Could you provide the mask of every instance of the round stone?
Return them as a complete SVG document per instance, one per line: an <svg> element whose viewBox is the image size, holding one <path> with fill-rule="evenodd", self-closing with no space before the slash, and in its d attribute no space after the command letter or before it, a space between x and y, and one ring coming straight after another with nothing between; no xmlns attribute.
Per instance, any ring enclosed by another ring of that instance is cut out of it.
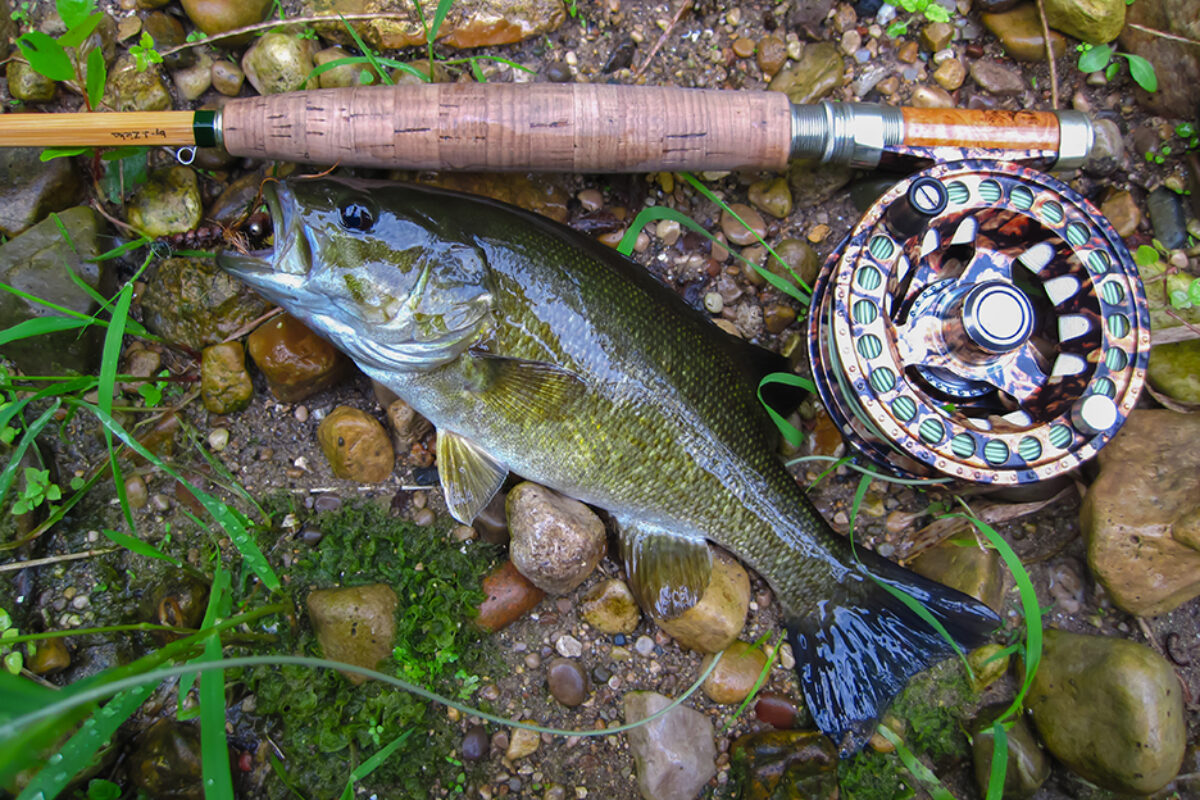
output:
<svg viewBox="0 0 1200 800"><path fill-rule="evenodd" d="M551 661L547 669L547 685L551 694L558 702L570 707L578 706L586 700L588 695L588 684L587 675L577 661L563 658L558 658Z"/></svg>
<svg viewBox="0 0 1200 800"><path fill-rule="evenodd" d="M474 725L469 727L463 737L460 747L460 751L463 759L469 761L477 761L487 756L490 748L490 739L484 727L480 725Z"/></svg>

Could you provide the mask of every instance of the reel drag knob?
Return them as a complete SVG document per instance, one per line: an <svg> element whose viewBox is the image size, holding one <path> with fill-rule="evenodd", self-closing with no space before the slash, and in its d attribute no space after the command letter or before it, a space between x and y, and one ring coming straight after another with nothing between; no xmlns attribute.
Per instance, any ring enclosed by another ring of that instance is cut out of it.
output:
<svg viewBox="0 0 1200 800"><path fill-rule="evenodd" d="M869 209L840 248L827 261L814 289L807 344L814 377L822 402L849 443L889 470L912 477L949 477L983 483L1026 484L1059 476L1094 455L1116 432L1133 407L1144 382L1150 347L1148 311L1143 286L1124 242L1094 206L1059 180L1016 163L969 160L935 165L896 184Z"/></svg>

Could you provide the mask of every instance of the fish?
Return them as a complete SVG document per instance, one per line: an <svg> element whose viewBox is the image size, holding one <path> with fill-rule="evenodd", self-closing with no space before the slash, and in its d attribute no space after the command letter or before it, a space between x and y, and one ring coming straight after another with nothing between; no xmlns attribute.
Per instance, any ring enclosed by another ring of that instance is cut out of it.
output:
<svg viewBox="0 0 1200 800"><path fill-rule="evenodd" d="M264 191L274 230L273 248L250 252L222 251L217 264L323 336L437 427L436 458L448 509L456 520L469 525L512 473L604 510L615 524L631 586L656 617L670 618L693 606L709 583L712 541L733 553L767 581L781 606L802 693L818 728L848 757L866 744L882 712L913 674L953 654L955 646L897 597L897 591L916 599L962 649L986 643L1000 621L988 607L966 595L910 572L833 531L777 456L769 417L757 399L758 375L765 350L729 336L641 266L580 233L528 211L490 200L440 189L344 177L267 181Z"/></svg>

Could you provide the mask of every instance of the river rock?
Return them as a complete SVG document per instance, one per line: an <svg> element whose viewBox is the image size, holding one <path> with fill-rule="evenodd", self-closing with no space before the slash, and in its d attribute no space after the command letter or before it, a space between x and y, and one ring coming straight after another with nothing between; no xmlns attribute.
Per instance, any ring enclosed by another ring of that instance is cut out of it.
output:
<svg viewBox="0 0 1200 800"><path fill-rule="evenodd" d="M750 599L749 579L745 570L737 560L720 549L712 548L713 557L712 572L709 583L696 605L672 619L655 618L656 623L682 646L699 652L716 653L733 643L744 627Z"/></svg>
<svg viewBox="0 0 1200 800"><path fill-rule="evenodd" d="M1140 104L1151 111L1172 118L1190 115L1194 119L1195 111L1200 104L1200 49L1191 43L1176 41L1134 28L1133 24L1189 39L1193 42L1200 39L1200 0L1139 0L1125 9L1127 24L1120 34L1121 50L1147 58L1154 68L1159 79L1158 91L1151 93L1135 90Z"/></svg>
<svg viewBox="0 0 1200 800"><path fill-rule="evenodd" d="M196 174L191 168L180 165L153 170L150 174L147 183L137 190L126 208L128 223L139 231L152 239L192 230L201 222L203 209Z"/></svg>
<svg viewBox="0 0 1200 800"><path fill-rule="evenodd" d="M639 791L645 800L692 800L716 772L716 751L711 720L699 711L681 705L650 723L626 732L634 760ZM671 700L657 692L628 692L623 699L625 722L631 723L649 716L669 705Z"/></svg>
<svg viewBox="0 0 1200 800"><path fill-rule="evenodd" d="M768 660L761 646L756 647L744 641L738 640L728 646L714 670L703 683L701 688L713 702L726 705L739 703L747 697L762 674ZM701 663L701 672L705 671L715 656L709 653Z"/></svg>
<svg viewBox="0 0 1200 800"><path fill-rule="evenodd" d="M163 260L158 267L155 279L148 282L142 305L145 326L168 342L200 351L206 346L223 341L266 311L267 305L242 283L218 268L212 260L177 257Z"/></svg>
<svg viewBox="0 0 1200 800"><path fill-rule="evenodd" d="M1093 119L1094 143L1092 150L1082 168L1084 172L1097 177L1104 177L1110 175L1118 169L1123 169L1127 161L1122 133L1116 121L1106 117Z"/></svg>
<svg viewBox="0 0 1200 800"><path fill-rule="evenodd" d="M1126 0L1045 0L1044 9L1047 22L1049 26L1070 36L1095 45L1104 44L1117 38L1124 26L1126 11Z"/></svg>
<svg viewBox="0 0 1200 800"><path fill-rule="evenodd" d="M176 17L161 11L156 11L147 15L143 21L143 31L152 38L155 49L160 52L184 44L186 40L186 33L180 20ZM184 48L184 49L163 57L163 65L170 70L177 70L191 67L200 57L197 48Z"/></svg>
<svg viewBox="0 0 1200 800"><path fill-rule="evenodd" d="M28 64L22 61L13 60L8 62L6 69L6 79L9 92L14 99L29 103L41 103L50 101L55 97L57 85L55 81L40 74Z"/></svg>
<svg viewBox="0 0 1200 800"><path fill-rule="evenodd" d="M825 97L841 86L844 81L843 58L836 45L830 42L821 42L808 45L804 50L798 62L779 71L768 85L768 89L786 93L791 101L798 104L812 103Z"/></svg>
<svg viewBox="0 0 1200 800"><path fill-rule="evenodd" d="M996 61L980 59L971 63L969 70L972 77L979 86L986 91L999 97L1014 96L1019 95L1025 90L1025 83L1019 70Z"/></svg>
<svg viewBox="0 0 1200 800"><path fill-rule="evenodd" d="M565 5L559 0L471 0L454 3L439 29L437 42L457 48L471 48L515 43L556 30L566 19ZM368 45L383 50L426 45L425 33L411 2L407 0L303 0L299 14L306 15L386 14L392 18L355 21L351 23ZM322 37L352 46L354 41L340 22L317 26ZM438 4L435 0L420 0L425 19L432 20Z"/></svg>
<svg viewBox="0 0 1200 800"><path fill-rule="evenodd" d="M78 172L69 158L57 158L44 162L39 160L40 148L1 148L0 153L0 232L11 239L46 217L50 213L60 211L73 205L80 196L81 186ZM17 62L10 62L9 69Z"/></svg>
<svg viewBox="0 0 1200 800"><path fill-rule="evenodd" d="M828 738L815 731L774 730L742 735L730 746L730 759L742 800L835 800L838 796L838 758L835 746Z"/></svg>
<svg viewBox="0 0 1200 800"><path fill-rule="evenodd" d="M640 620L640 611L633 593L624 581L615 578L603 581L588 591L580 602L580 611L586 621L597 631L607 634L629 634L635 630Z"/></svg>
<svg viewBox="0 0 1200 800"><path fill-rule="evenodd" d="M104 102L118 111L161 111L171 108L172 102L170 94L157 68L151 67L143 71L138 71L136 62L132 56L122 55L109 72L104 97Z"/></svg>
<svg viewBox="0 0 1200 800"><path fill-rule="evenodd" d="M1158 791L1178 773L1187 741L1181 688L1172 665L1148 647L1123 639L1074 634L1051 629L1045 632L1043 656L1026 700L1041 738L1052 755L1075 772L1106 790L1143 796ZM1141 496L1127 488L1126 498Z"/></svg>
<svg viewBox="0 0 1200 800"><path fill-rule="evenodd" d="M507 626L535 607L546 596L544 592L519 573L511 561L506 561L482 579L481 588L485 598L474 621L475 625L486 632L495 632Z"/></svg>
<svg viewBox="0 0 1200 800"><path fill-rule="evenodd" d="M748 188L748 198L754 207L778 219L784 219L791 214L793 204L791 192L786 179L782 177L764 179L754 183Z"/></svg>
<svg viewBox="0 0 1200 800"><path fill-rule="evenodd" d="M755 715L758 720L777 729L789 729L794 728L801 714L801 709L793 698L783 694L772 692L764 692L758 695L758 699L755 705Z"/></svg>
<svg viewBox="0 0 1200 800"><path fill-rule="evenodd" d="M257 367L263 374L273 395L282 402L298 402L333 385L342 379L349 369L346 357L330 344L316 335L297 319L286 313L265 322L253 331L247 339L248 350Z"/></svg>
<svg viewBox="0 0 1200 800"><path fill-rule="evenodd" d="M37 675L46 675L60 672L68 667L71 662L70 654L62 637L37 641L36 652L28 659L27 666L30 671Z"/></svg>
<svg viewBox="0 0 1200 800"><path fill-rule="evenodd" d="M566 594L578 586L591 574L605 554L607 541L604 524L587 506L534 483L524 481L507 493L506 510L511 537L510 558L519 571L534 584L550 594Z"/></svg>
<svg viewBox="0 0 1200 800"><path fill-rule="evenodd" d="M195 26L209 36L214 36L263 21L272 4L272 0L181 0L182 7ZM222 40L221 44L227 46L231 44L231 40Z"/></svg>
<svg viewBox="0 0 1200 800"><path fill-rule="evenodd" d="M245 78L245 74L241 67L233 62L225 59L213 62L211 69L211 75L212 85L220 94L231 97L237 97L241 91Z"/></svg>
<svg viewBox="0 0 1200 800"><path fill-rule="evenodd" d="M1153 616L1165 613L1200 594L1200 453L1193 445L1200 433L1200 417L1156 409L1134 409L1115 438L1099 454L1100 473L1087 492L1080 509L1080 525L1087 542L1089 568L1119 607L1138 616Z"/></svg>
<svg viewBox="0 0 1200 800"><path fill-rule="evenodd" d="M952 537L923 553L911 563L911 569L921 575L956 589L977 599L998 613L1001 609L1003 594L1003 574L999 556L993 548L981 548L968 530L962 530L958 537Z"/></svg>
<svg viewBox="0 0 1200 800"><path fill-rule="evenodd" d="M1158 186L1147 197L1147 207L1151 223L1155 236L1166 249L1175 249L1184 247L1188 237L1186 224L1187 216L1182 199L1178 194L1163 186Z"/></svg>
<svg viewBox="0 0 1200 800"><path fill-rule="evenodd" d="M1101 214L1108 219L1119 236L1127 237L1135 233L1141 220L1141 213L1140 208L1130 192L1123 189L1110 192L1101 205Z"/></svg>
<svg viewBox="0 0 1200 800"><path fill-rule="evenodd" d="M317 78L320 88L348 88L370 83L379 83L378 78L370 66L365 64L341 64L321 73ZM352 55L339 45L321 50L314 54L313 60L317 67L339 60L348 58ZM363 80L364 74L370 80Z"/></svg>
<svg viewBox="0 0 1200 800"><path fill-rule="evenodd" d="M245 410L253 396L253 385L245 364L245 354L241 342L233 341L204 348L201 359L201 397L206 410L216 414L229 414Z"/></svg>
<svg viewBox="0 0 1200 800"><path fill-rule="evenodd" d="M935 93L927 96L928 107L953 107L946 105L938 105L938 103L944 104L949 97L948 92L959 89L965 80L967 72L961 61L956 58L949 58L941 63L934 71L933 78L943 92L939 95ZM917 87L932 89L935 87Z"/></svg>
<svg viewBox="0 0 1200 800"><path fill-rule="evenodd" d="M826 203L851 180L855 172L847 166L835 164L823 164L814 160L802 159L793 159L789 166L788 179L796 209L812 208Z"/></svg>
<svg viewBox="0 0 1200 800"><path fill-rule="evenodd" d="M796 287L800 286L797 277L810 288L815 281L820 267L820 260L815 250L805 241L793 238L787 238L774 245L774 250L783 263L773 257L768 257L765 262L766 269ZM747 274L748 280L756 285L763 285L766 281L755 270Z"/></svg>
<svg viewBox="0 0 1200 800"><path fill-rule="evenodd" d="M1187 403L1200 403L1200 340L1190 340L1182 342L1157 345L1151 348L1150 360L1146 376L1154 388L1174 399Z"/></svg>
<svg viewBox="0 0 1200 800"><path fill-rule="evenodd" d="M137 738L129 759L129 776L133 784L150 797L165 800L203 800L205 793L203 786L200 756L200 729L195 724L179 722L170 716L159 719Z"/></svg>
<svg viewBox="0 0 1200 800"><path fill-rule="evenodd" d="M99 243L106 228L102 220L90 207L75 207L57 215L70 235L70 243L64 239L53 219L45 219L0 247L0 281L24 292L75 312L90 315L97 312L98 306L91 296L76 285L69 275L68 270L93 289L106 296L115 288L109 262L94 263L88 260L109 249ZM50 375L94 372L105 331L97 325L80 330L72 330L8 342L0 351L27 374ZM26 320L56 315L49 307L19 297L9 292L0 292L0 328L8 328Z"/></svg>
<svg viewBox="0 0 1200 800"><path fill-rule="evenodd" d="M1007 748L1008 752L1003 797L1018 800L1031 797L1050 775L1050 762L1036 740L1024 717L1018 716L1006 731ZM1009 707L1008 702L984 707L970 725L975 775L981 796L986 796L995 745L992 729L994 723Z"/></svg>
<svg viewBox="0 0 1200 800"><path fill-rule="evenodd" d="M1045 42L1041 22L1035 3L1027 3L1002 13L982 13L981 19L985 26L997 37L1007 54L1016 60L1028 62L1039 62L1045 60ZM1056 58L1062 58L1066 51L1066 39L1060 34L1051 30L1051 46Z"/></svg>
<svg viewBox="0 0 1200 800"><path fill-rule="evenodd" d="M541 738L539 733L525 728L513 728L510 740L505 752L505 758L511 762L530 755L539 749ZM536 724L535 720L522 720L527 723Z"/></svg>
<svg viewBox="0 0 1200 800"><path fill-rule="evenodd" d="M267 33L255 41L242 57L241 66L246 78L259 93L264 95L294 91L307 88L315 88L316 81L308 81L308 77L314 67L312 40L293 35L278 33Z"/></svg>
<svg viewBox="0 0 1200 800"><path fill-rule="evenodd" d="M387 480L393 472L395 458L390 437L379 422L372 416L358 409L347 406L339 406L324 418L318 427L317 437L323 452L330 464L335 476L364 483L377 483Z"/></svg>
<svg viewBox="0 0 1200 800"><path fill-rule="evenodd" d="M970 680L972 687L977 693L981 693L998 680L1007 672L1010 661L1010 654L1003 653L1003 648L999 644L988 643L968 653L967 660L971 670Z"/></svg>
<svg viewBox="0 0 1200 800"><path fill-rule="evenodd" d="M189 102L199 99L212 85L212 58L205 53L201 53L195 60L195 63L190 66L175 70L172 74L172 79L180 95Z"/></svg>
<svg viewBox="0 0 1200 800"><path fill-rule="evenodd" d="M306 603L310 619L325 658L335 661L372 669L383 659L391 654L395 628L395 614L398 607L397 595L389 586L382 584L315 590L309 594ZM352 672L342 672L352 684L359 685L367 680L367 676Z"/></svg>
<svg viewBox="0 0 1200 800"><path fill-rule="evenodd" d="M547 686L551 694L557 701L566 706L573 707L580 705L588 698L588 679L586 673L577 660L568 658L556 658L551 661L547 668Z"/></svg>

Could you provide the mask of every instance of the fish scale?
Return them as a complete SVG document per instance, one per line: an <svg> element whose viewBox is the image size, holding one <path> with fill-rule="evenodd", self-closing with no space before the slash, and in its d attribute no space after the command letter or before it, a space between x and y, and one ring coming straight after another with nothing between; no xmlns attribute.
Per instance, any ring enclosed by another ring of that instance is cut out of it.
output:
<svg viewBox="0 0 1200 800"><path fill-rule="evenodd" d="M439 474L452 512L468 523L512 472L608 511L619 525L633 588L659 613L676 612L681 598L693 603L708 577L706 538L732 551L767 580L782 606L802 690L818 725L848 756L865 744L881 711L912 674L951 653L953 646L893 595L899 590L918 600L951 637L967 647L982 643L999 621L989 609L964 595L915 575L863 549L857 552L821 518L773 452L752 366L762 358L753 346L730 338L639 266L585 236L529 212L459 193L375 182L327 178L265 185L276 233L275 253L223 254L218 262L348 353L365 372L394 391L438 427ZM393 316L383 320L367 297L389 297Z"/></svg>

